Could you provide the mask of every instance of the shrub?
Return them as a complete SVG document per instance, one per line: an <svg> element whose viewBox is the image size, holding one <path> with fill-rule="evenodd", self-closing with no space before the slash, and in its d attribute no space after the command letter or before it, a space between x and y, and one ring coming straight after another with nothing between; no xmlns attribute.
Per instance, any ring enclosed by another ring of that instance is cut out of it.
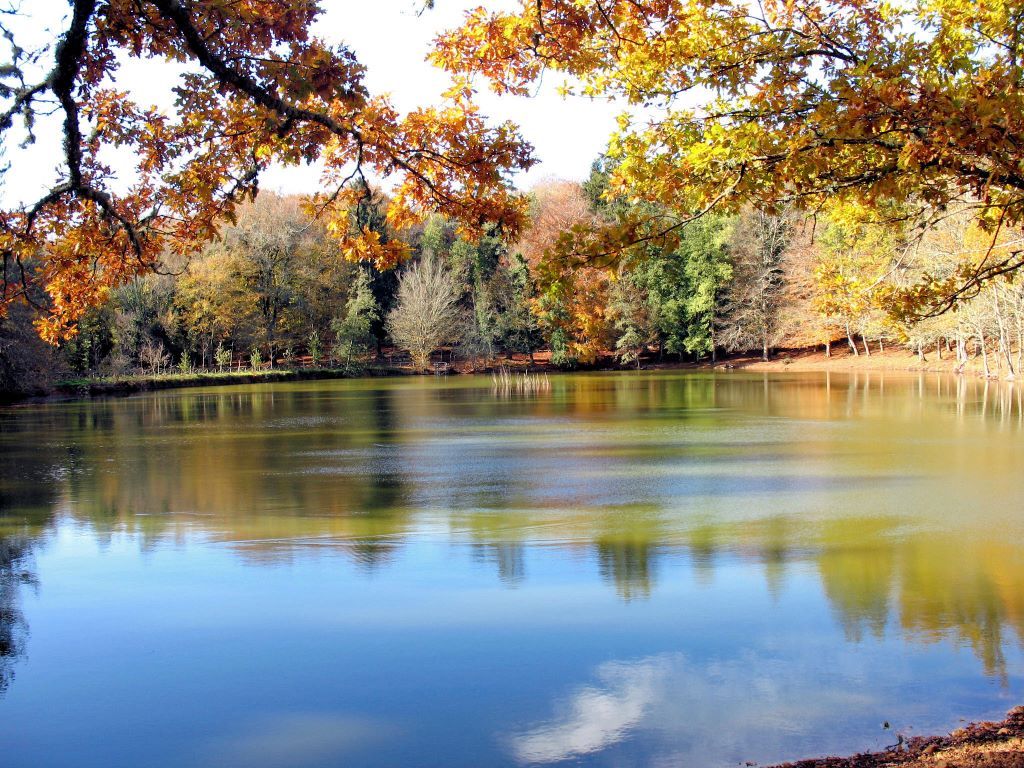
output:
<svg viewBox="0 0 1024 768"><path fill-rule="evenodd" d="M219 371L223 371L230 368L232 358L232 354L230 349L224 347L223 342L219 342L214 353L214 359Z"/></svg>

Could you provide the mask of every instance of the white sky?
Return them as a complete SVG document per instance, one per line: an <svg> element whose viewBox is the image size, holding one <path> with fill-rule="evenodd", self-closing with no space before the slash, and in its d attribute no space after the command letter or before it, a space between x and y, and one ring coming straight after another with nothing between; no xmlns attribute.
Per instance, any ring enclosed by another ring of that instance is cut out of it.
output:
<svg viewBox="0 0 1024 768"><path fill-rule="evenodd" d="M389 93L397 109L405 111L436 101L450 83L447 74L424 61L436 34L459 25L465 11L486 2L489 7L502 5L491 0L437 0L435 9L416 15L422 4L412 0L323 0L324 14L314 31L325 40L345 42L367 68L366 83L371 93ZM483 80L477 83L477 100L484 114L498 121L511 120L520 125L524 137L533 144L540 163L517 180L520 186L528 187L545 176L582 180L588 175L592 161L604 150L620 108L608 103L578 97L565 99L555 92L563 77L550 73L535 95L530 98L493 95ZM285 171L267 179L265 186L286 185L299 173Z"/></svg>
<svg viewBox="0 0 1024 768"><path fill-rule="evenodd" d="M388 93L400 112L437 102L449 82L446 74L424 61L436 33L458 25L465 11L485 1L495 7L495 0L437 0L435 9L416 15L421 5L413 0L321 0L325 12L313 31L328 42L345 42L367 68L365 83L372 94ZM519 125L525 138L534 145L539 164L516 179L519 186L527 189L545 176L582 180L587 176L591 163L603 149L620 107L579 97L564 99L554 92L563 78L551 73L533 97L498 97L489 92L484 81L476 83L481 111L498 122L509 118ZM5 156L12 166L0 195L4 204L35 198L53 182L55 165L60 155L56 126L43 124L38 128L39 142L27 150L18 149L9 136ZM134 63L122 69L117 86L130 91L141 102L170 103L161 97L167 71L163 62ZM45 27L63 29L60 19L69 11L65 0L27 0L21 4L26 31L37 31L43 40ZM312 192L318 187L318 171L314 168L274 168L262 179L261 188L291 193ZM107 160L116 167L122 164L114 156Z"/></svg>

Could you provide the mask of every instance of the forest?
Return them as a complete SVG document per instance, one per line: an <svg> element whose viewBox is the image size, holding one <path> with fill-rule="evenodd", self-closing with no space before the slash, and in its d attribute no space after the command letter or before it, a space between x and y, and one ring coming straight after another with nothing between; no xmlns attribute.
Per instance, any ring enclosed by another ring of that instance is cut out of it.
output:
<svg viewBox="0 0 1024 768"><path fill-rule="evenodd" d="M354 232L372 231L383 244L397 242L412 255L391 269L347 257L299 197L264 193L241 209L237 220L193 257L166 257L152 273L135 277L82 317L75 335L53 347L38 339L27 311L12 311L2 324L3 385L9 389L44 386L60 377L188 374L200 371L257 371L277 367L331 368L355 375L370 365L425 371L441 360L463 370L489 370L513 359L565 368L712 361L731 353L751 353L769 360L776 350L817 347L829 355L837 344L857 357L899 346L925 358L951 359L991 376L1015 376L1024 350L1024 280L1015 275L989 282L955 311L928 317L900 317L888 303L894 290L923 278L946 278L974 254L992 246L969 209L950 212L922 238L895 224L864 224L838 210L812 220L793 211L772 215L747 208L734 215L711 214L691 223L671 249L657 242L613 264L575 263L555 255L561 237L604 225L624 203L608 201L608 159L600 158L584 184L550 179L529 193L529 225L512 245L494 233L473 241L459 234L456 224L437 214L418 226L397 230L386 221L387 195L364 187L349 221Z"/></svg>
<svg viewBox="0 0 1024 768"><path fill-rule="evenodd" d="M525 359L564 368L715 360L737 352L769 359L778 349L843 348L859 358L897 347L993 377L1016 377L1024 352L1021 227L1024 218L1024 154L1018 142L1024 99L1019 51L1024 15L1015 4L829 2L771 3L754 13L742 3L527 2L517 9L466 11L462 24L435 37L428 60L452 82L436 105L403 112L364 85L365 70L351 49L310 34L324 9L315 1L241 3L154 1L140 5L74 0L55 39L38 45L26 15L13 6L0 14L7 63L0 71L1 180L12 179L10 159L47 136L57 150L57 178L36 199L5 200L0 211L0 383L6 390L29 390L63 378L299 367L356 371L370 365L426 371L436 362L473 370ZM527 97L546 74L562 78L561 93L622 105L616 128L586 181L550 180L522 191L515 178L540 160L513 122L490 121L474 99L479 89ZM125 61L164 61L171 102L147 108L145 95L120 86ZM320 186L295 199L259 190L267 169L315 163L322 168Z"/></svg>

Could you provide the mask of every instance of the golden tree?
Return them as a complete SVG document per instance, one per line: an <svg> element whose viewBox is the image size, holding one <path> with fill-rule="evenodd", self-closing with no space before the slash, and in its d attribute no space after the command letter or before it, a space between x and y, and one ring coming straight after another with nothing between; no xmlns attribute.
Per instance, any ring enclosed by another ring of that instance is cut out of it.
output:
<svg viewBox="0 0 1024 768"><path fill-rule="evenodd" d="M488 126L471 101L469 90L458 85L447 93L445 105L399 115L385 98L371 96L362 84L363 68L347 48L329 46L309 33L320 9L318 0L71 0L66 27L50 45L35 49L18 40L25 24L12 7L0 11L0 136L8 156L22 139L32 140L39 118L56 113L63 133L60 177L48 192L27 205L0 209L0 257L4 263L0 311L19 298L46 305L38 325L44 337L54 341L73 332L74 322L113 287L156 266L164 252L189 253L216 234L219 220L231 217L238 202L255 194L260 174L274 163L293 164L323 160L325 192L312 201L349 256L389 266L406 254L397 242L383 243L369 230L351 236L346 212L355 194L348 182L363 179L364 170L399 177L386 214L396 228L415 222L426 210L439 211L461 222L471 235L494 223L513 233L523 221L523 204L507 185L509 173L531 165L530 148L510 124ZM141 105L117 83L121 66L130 59L162 59L174 84L175 104L171 114ZM118 179L100 155L107 146L137 160L133 179Z"/></svg>
<svg viewBox="0 0 1024 768"><path fill-rule="evenodd" d="M557 257L558 244L574 234L595 230L600 225L579 184L567 181L549 180L533 188L530 222L517 246L538 281L539 294L532 302L532 308L548 337L555 361L592 363L612 345L612 322L608 316L611 271L584 264L573 264Z"/></svg>
<svg viewBox="0 0 1024 768"><path fill-rule="evenodd" d="M499 93L526 93L547 69L567 74L567 90L623 100L635 109L623 115L608 148L614 163L609 193L655 204L667 213L656 218L620 217L613 227L579 235L565 243L567 252L602 258L636 242L672 238L673 232L714 207L734 211L748 203L774 213L790 205L814 212L835 202L903 208L902 216L941 212L955 200L970 199L989 233L1024 222L1024 67L1024 6L1018 2L928 0L893 3L878 0L654 0L523 0L518 12L471 11L463 27L438 38L434 61L463 76L484 75ZM957 281L897 297L903 311L947 304L975 290L986 279L1022 266L1024 250L996 255L988 253L957 274Z"/></svg>

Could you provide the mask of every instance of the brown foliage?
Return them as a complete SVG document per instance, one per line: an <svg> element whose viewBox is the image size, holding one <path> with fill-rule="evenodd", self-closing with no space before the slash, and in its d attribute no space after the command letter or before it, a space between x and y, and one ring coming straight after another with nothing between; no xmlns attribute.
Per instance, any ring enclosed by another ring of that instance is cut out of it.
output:
<svg viewBox="0 0 1024 768"><path fill-rule="evenodd" d="M510 124L488 126L473 104L466 88L451 89L443 106L400 115L386 99L369 95L363 84L363 68L348 49L329 46L309 33L321 9L318 0L191 0L108 1L72 0L70 20L49 47L26 51L0 15L0 45L7 45L12 62L0 72L0 132L5 148L12 148L55 103L64 136L59 181L37 201L0 211L0 256L3 266L0 312L19 299L33 302L46 314L37 321L42 336L54 341L74 333L74 323L113 288L158 266L164 253L189 254L216 235L221 221L235 216L239 202L254 196L261 173L274 163L293 164L323 160L325 193L313 202L348 255L387 267L406 254L368 230L350 234L347 211L361 193L348 182L363 179L364 169L400 178L386 215L396 228L410 225L431 209L457 219L468 233L479 233L489 222L513 234L523 221L524 203L505 183L509 172L531 166L530 148ZM120 61L133 58L166 60L177 98L173 115L146 107L117 87ZM137 159L134 179L125 190L100 156L108 146ZM27 267L33 258L41 264L36 272Z"/></svg>

